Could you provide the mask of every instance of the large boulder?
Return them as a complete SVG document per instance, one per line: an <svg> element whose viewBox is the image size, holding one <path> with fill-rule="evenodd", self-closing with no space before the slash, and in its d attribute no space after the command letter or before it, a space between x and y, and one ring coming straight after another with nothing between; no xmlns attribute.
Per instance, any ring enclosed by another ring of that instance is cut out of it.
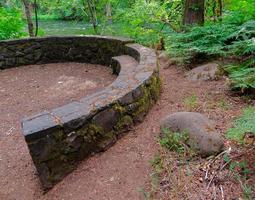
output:
<svg viewBox="0 0 255 200"><path fill-rule="evenodd" d="M191 112L179 112L170 115L161 121L161 130L166 128L173 132L177 132L181 134L185 132L189 137L187 144L193 149L197 151L200 155L204 157L212 155L219 153L222 149L224 145L223 140L220 134L216 132L214 124L205 116L199 113Z"/></svg>
<svg viewBox="0 0 255 200"><path fill-rule="evenodd" d="M219 64L215 63L207 63L209 64L202 65L195 68L190 71L186 74L187 79L191 80L192 81L203 81L218 80L222 74L221 71Z"/></svg>

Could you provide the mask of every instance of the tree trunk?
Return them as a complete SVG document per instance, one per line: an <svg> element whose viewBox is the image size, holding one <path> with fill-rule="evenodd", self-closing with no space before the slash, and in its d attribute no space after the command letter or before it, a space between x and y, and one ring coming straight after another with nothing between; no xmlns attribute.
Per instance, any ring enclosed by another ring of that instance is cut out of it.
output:
<svg viewBox="0 0 255 200"><path fill-rule="evenodd" d="M34 34L34 30L33 23L30 10L30 5L28 0L22 0L22 2L24 6L25 13L27 22L28 30L30 37L34 37L35 36Z"/></svg>
<svg viewBox="0 0 255 200"><path fill-rule="evenodd" d="M204 14L205 0L185 0L184 10L183 21L183 25L190 25L194 24L203 25L204 23Z"/></svg>
<svg viewBox="0 0 255 200"><path fill-rule="evenodd" d="M92 23L93 27L95 33L97 34L97 26L98 22L97 21L97 17L96 8L94 0L87 0L88 9L91 23Z"/></svg>
<svg viewBox="0 0 255 200"><path fill-rule="evenodd" d="M110 1L108 1L106 5L106 17L108 21L109 24L112 24L112 10Z"/></svg>
<svg viewBox="0 0 255 200"><path fill-rule="evenodd" d="M35 27L36 25L35 30L35 37L37 37L38 33L38 28L39 28L38 24L38 20L37 5L37 0L34 0L34 4L35 18Z"/></svg>
<svg viewBox="0 0 255 200"><path fill-rule="evenodd" d="M220 19L221 22L222 20L222 16L223 12L222 14L223 10L223 5L222 0L218 0L219 8L218 17L217 15L218 19Z"/></svg>

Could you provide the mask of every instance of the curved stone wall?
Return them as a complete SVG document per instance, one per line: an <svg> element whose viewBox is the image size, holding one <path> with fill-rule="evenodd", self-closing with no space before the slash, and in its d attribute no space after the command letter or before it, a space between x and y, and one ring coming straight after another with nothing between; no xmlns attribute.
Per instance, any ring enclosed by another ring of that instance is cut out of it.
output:
<svg viewBox="0 0 255 200"><path fill-rule="evenodd" d="M142 121L147 112L160 95L160 82L156 56L153 50L131 42L133 41L117 38L87 36L85 37L57 37L37 38L18 40L0 42L0 68L4 69L21 65L41 63L64 62L69 61L95 63L109 65L112 67L114 73L118 74L117 78L112 84L98 92L58 108L44 112L23 120L22 125L23 133L44 189L50 189L55 184L61 180L69 173L75 169L80 161L90 155L105 150L115 143L118 138L125 132L129 130L135 123Z"/></svg>
<svg viewBox="0 0 255 200"><path fill-rule="evenodd" d="M102 64L110 64L111 56L121 55L123 51L124 44L132 42L131 40L123 39L119 39L107 37L86 36L78 37L56 37L36 38L32 38L17 40L12 40L0 41L0 69L3 69L20 66L20 65L37 64L51 63L58 62L70 62L70 61L91 63Z"/></svg>

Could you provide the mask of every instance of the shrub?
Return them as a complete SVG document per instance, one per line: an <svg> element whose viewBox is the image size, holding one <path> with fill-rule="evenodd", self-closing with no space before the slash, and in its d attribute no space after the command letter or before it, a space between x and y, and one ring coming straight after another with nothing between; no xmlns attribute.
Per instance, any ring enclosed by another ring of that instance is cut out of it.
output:
<svg viewBox="0 0 255 200"><path fill-rule="evenodd" d="M12 9L7 9L2 7L2 9L0 6L0 40L8 39L13 38L18 38L24 35L24 34L22 30L24 26L24 22L22 20L21 14L19 11Z"/></svg>

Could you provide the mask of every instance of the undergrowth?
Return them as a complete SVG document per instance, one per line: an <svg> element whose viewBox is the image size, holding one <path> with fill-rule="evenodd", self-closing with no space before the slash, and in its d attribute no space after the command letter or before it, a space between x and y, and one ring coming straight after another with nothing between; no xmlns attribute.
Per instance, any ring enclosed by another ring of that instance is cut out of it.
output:
<svg viewBox="0 0 255 200"><path fill-rule="evenodd" d="M234 140L240 143L249 143L253 142L248 140L253 140L255 136L255 108L253 107L249 107L245 109L244 109L243 113L239 118L238 117L234 123L233 127L228 130L227 133L227 138L233 140Z"/></svg>
<svg viewBox="0 0 255 200"><path fill-rule="evenodd" d="M174 33L169 36L166 41L166 49L170 56L176 58L182 58L181 60L179 59L180 64L191 64L199 59L201 60L205 60L211 57L222 56L226 55L225 47L224 43L230 35L236 31L236 27L230 24L222 26L223 25L219 24L211 24L203 26L199 26L191 27L187 28L185 32L178 33Z"/></svg>
<svg viewBox="0 0 255 200"><path fill-rule="evenodd" d="M230 155L232 154L225 153L223 156L223 158L228 167L229 171L229 172L239 184L243 192L243 195L244 199L250 200L254 199L252 198L253 192L253 188L251 184L250 185L250 181L254 172L254 170L252 170L251 163L253 161L248 161L244 156L240 156L238 159ZM243 154L247 154L249 150L245 149L243 153L242 151Z"/></svg>
<svg viewBox="0 0 255 200"><path fill-rule="evenodd" d="M187 148L186 144L189 138L188 134L187 132L179 133L176 132L176 133L171 132L168 128L163 128L162 131L163 135L159 142L160 142L160 145L166 148L171 151L175 151L179 153L183 153Z"/></svg>
<svg viewBox="0 0 255 200"><path fill-rule="evenodd" d="M233 60L233 64L225 66L224 68L230 78L230 85L232 89L244 92L249 91L249 89L255 89L255 20L251 19L242 23L237 21L233 22L231 20L223 23L209 23L203 26L199 26L187 27L184 32L178 33L174 32L169 35L166 40L166 49L168 53L177 64L186 65L187 66L210 60L222 58L229 58Z"/></svg>
<svg viewBox="0 0 255 200"><path fill-rule="evenodd" d="M185 130L179 133L177 132L173 132L168 128L164 128L161 130L162 134L159 140L159 144L168 151L172 151L177 153L179 157L180 161L185 163L195 157L197 154L196 150L195 150L189 146L189 134L187 130Z"/></svg>

